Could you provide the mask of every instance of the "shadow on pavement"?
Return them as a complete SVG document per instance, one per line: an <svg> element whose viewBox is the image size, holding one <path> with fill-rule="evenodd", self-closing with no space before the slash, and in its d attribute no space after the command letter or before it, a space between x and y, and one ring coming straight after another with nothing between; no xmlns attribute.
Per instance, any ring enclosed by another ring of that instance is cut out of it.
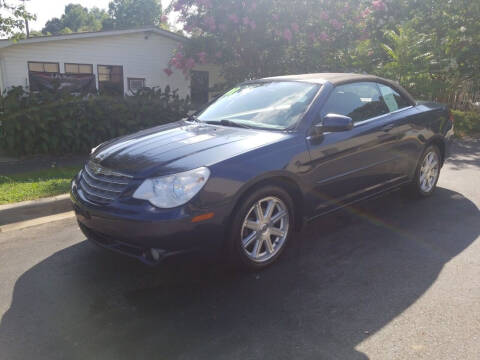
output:
<svg viewBox="0 0 480 360"><path fill-rule="evenodd" d="M449 157L448 162L453 167L450 167L454 170L461 170L469 166L473 166L480 167L480 154L479 150L480 146L480 139L473 139L465 140L465 139L461 141L457 140L452 144L451 151L453 155Z"/></svg>
<svg viewBox="0 0 480 360"><path fill-rule="evenodd" d="M473 203L458 193L440 187L434 197L419 201L405 200L400 191L345 211L330 215L308 225L292 244L279 263L260 273L235 273L215 265L212 261L187 258L173 260L161 268L149 269L133 261L97 250L86 241L62 250L25 272L16 283L10 308L0 322L0 359L266 359L367 359L354 348L409 307L434 283L444 264L463 251L480 235L479 211Z"/></svg>

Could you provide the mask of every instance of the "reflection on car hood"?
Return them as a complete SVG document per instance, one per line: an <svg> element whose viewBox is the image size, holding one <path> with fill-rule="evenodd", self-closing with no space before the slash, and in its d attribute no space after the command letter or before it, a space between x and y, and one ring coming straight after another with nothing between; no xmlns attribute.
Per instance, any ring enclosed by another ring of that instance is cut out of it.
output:
<svg viewBox="0 0 480 360"><path fill-rule="evenodd" d="M171 173L209 165L258 147L278 141L288 135L280 132L237 128L179 121L178 122L141 131L137 133L113 140L102 145L92 155L94 161L109 169L115 170L138 177L150 176L154 173Z"/></svg>

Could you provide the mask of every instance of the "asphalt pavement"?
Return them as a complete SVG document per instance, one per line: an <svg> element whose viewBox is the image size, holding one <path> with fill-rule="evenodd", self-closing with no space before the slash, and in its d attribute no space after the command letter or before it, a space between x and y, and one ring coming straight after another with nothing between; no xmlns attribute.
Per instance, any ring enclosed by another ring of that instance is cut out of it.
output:
<svg viewBox="0 0 480 360"><path fill-rule="evenodd" d="M437 191L432 198L417 201L409 199L398 191L322 218L308 225L295 239L277 264L260 273L234 272L218 265L214 259L186 257L172 259L159 268L149 268L135 261L103 251L86 242L73 219L0 234L0 359L72 359L334 359L480 359L480 141L466 141L455 145L454 155L443 168Z"/></svg>

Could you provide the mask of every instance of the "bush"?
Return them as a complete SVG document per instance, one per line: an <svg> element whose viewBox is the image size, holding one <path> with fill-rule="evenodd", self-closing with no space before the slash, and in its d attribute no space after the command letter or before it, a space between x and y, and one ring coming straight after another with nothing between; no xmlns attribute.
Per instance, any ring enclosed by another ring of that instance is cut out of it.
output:
<svg viewBox="0 0 480 360"><path fill-rule="evenodd" d="M188 100L180 99L176 92L171 92L168 86L164 91L156 89L145 89L132 96L121 97L101 96L82 97L78 96L41 93L29 93L18 87L13 89L0 99L1 127L0 147L9 153L15 155L74 153L86 153L93 147L106 140L158 125L176 121L185 116L188 110Z"/></svg>
<svg viewBox="0 0 480 360"><path fill-rule="evenodd" d="M480 135L480 113L476 112L464 112L456 110L452 110L454 120L455 134L460 137L467 135L468 136L475 136Z"/></svg>

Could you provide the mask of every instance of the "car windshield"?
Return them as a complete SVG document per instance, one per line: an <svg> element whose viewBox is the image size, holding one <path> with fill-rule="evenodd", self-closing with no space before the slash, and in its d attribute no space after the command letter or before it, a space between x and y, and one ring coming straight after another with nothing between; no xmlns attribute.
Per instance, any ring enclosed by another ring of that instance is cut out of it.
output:
<svg viewBox="0 0 480 360"><path fill-rule="evenodd" d="M243 84L232 89L200 113L197 119L204 122L213 123L220 123L224 125L248 127L266 128L283 130L291 127L296 124L307 109L319 89L320 85L300 82L263 82Z"/></svg>

